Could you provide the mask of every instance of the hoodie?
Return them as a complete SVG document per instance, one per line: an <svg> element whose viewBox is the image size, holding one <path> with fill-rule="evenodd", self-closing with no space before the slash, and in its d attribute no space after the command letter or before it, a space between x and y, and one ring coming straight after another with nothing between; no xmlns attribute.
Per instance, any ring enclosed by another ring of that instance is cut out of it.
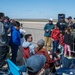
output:
<svg viewBox="0 0 75 75"><path fill-rule="evenodd" d="M14 43L16 46L20 46L21 43L20 38L21 40L20 35L20 31L16 29L13 27L13 32L12 30L10 42L13 46Z"/></svg>

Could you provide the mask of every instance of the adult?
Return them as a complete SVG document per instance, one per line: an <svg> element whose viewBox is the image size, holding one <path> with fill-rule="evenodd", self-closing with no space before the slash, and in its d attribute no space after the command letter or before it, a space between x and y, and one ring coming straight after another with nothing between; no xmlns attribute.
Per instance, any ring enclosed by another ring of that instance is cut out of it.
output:
<svg viewBox="0 0 75 75"><path fill-rule="evenodd" d="M57 22L57 25L60 31L64 33L64 32L67 27L67 22L66 22L64 17L61 16L61 21Z"/></svg>
<svg viewBox="0 0 75 75"><path fill-rule="evenodd" d="M5 59L7 55L7 54L9 51L8 43L8 39L7 32L5 30L3 20L4 22L4 13L1 13L0 11L0 68L4 65Z"/></svg>
<svg viewBox="0 0 75 75"><path fill-rule="evenodd" d="M36 54L28 58L27 62L27 66L28 74L24 74L27 75L39 75L39 74L42 69L42 68L44 65L46 61L46 59L44 55L38 55ZM23 69L23 73L25 68L24 66L22 67L21 68L21 72Z"/></svg>
<svg viewBox="0 0 75 75"><path fill-rule="evenodd" d="M68 29L69 27L71 31L73 28L73 24L72 17L70 16L66 19L68 20L67 25Z"/></svg>
<svg viewBox="0 0 75 75"><path fill-rule="evenodd" d="M48 23L44 26L44 42L45 40L44 44L44 48L46 48L48 50L52 49L51 48L51 38L50 37L52 29L54 29L53 19L52 18L48 20L50 22Z"/></svg>

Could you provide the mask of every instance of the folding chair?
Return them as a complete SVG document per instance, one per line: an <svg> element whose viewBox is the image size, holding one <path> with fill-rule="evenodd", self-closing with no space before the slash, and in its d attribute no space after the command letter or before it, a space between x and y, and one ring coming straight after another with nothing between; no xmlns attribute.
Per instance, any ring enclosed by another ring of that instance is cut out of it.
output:
<svg viewBox="0 0 75 75"><path fill-rule="evenodd" d="M19 67L16 66L11 60L7 59L6 62L7 60L8 67L8 71L10 75L23 75Z"/></svg>

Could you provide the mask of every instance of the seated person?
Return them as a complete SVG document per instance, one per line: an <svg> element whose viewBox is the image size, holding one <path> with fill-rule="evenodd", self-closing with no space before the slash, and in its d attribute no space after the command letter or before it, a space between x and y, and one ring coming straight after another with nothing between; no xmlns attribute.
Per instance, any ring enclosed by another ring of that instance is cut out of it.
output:
<svg viewBox="0 0 75 75"><path fill-rule="evenodd" d="M40 72L46 61L46 59L44 55L38 55L36 54L28 58L27 63L27 72L29 72L23 75L39 75ZM22 67L21 68L21 72L23 69L23 73L25 68L24 66Z"/></svg>
<svg viewBox="0 0 75 75"><path fill-rule="evenodd" d="M34 46L32 42L33 39L31 34L26 34L25 36L25 40L22 44L22 47L25 48L29 47L30 52L30 56L31 55L35 54L34 50Z"/></svg>
<svg viewBox="0 0 75 75"><path fill-rule="evenodd" d="M42 55L44 55L46 58L46 62L44 68L46 69L54 67L53 68L53 72L57 71L55 69L55 65L54 65L57 59L58 58L54 55L56 54L51 54L49 55L47 50L43 48L44 44L44 40L42 39L40 39L37 43L38 47L36 48L35 49L35 54ZM56 57L55 62L53 58Z"/></svg>

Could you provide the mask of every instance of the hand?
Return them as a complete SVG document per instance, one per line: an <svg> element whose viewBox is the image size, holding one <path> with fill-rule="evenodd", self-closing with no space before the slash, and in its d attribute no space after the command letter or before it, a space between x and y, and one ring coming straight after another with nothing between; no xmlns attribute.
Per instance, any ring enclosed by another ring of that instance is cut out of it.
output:
<svg viewBox="0 0 75 75"><path fill-rule="evenodd" d="M52 42L53 41L55 40L51 38Z"/></svg>
<svg viewBox="0 0 75 75"><path fill-rule="evenodd" d="M53 30L52 28L51 31Z"/></svg>
<svg viewBox="0 0 75 75"><path fill-rule="evenodd" d="M47 33L49 30L46 30Z"/></svg>

